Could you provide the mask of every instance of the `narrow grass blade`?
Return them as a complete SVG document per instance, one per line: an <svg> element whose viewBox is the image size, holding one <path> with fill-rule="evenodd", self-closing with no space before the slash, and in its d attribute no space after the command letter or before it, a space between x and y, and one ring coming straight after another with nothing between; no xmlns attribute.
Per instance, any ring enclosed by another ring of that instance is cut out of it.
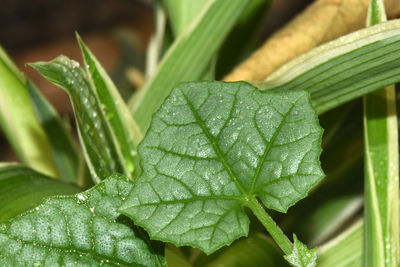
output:
<svg viewBox="0 0 400 267"><path fill-rule="evenodd" d="M36 115L50 142L54 160L61 178L63 181L68 182L76 183L82 186L84 185L83 168L81 158L78 147L76 143L69 132L68 132L56 111L33 84L28 79L27 86L32 104Z"/></svg>
<svg viewBox="0 0 400 267"><path fill-rule="evenodd" d="M117 89L101 65L92 53L77 34L77 39L80 46L88 74L88 76L94 87L93 87L96 92L100 106L105 116L106 122L110 129L110 132L114 142L119 149L123 160L123 165L126 167L128 176L133 178L135 169L138 171L138 159L136 147L143 137L139 128L133 118L125 103L119 94Z"/></svg>
<svg viewBox="0 0 400 267"><path fill-rule="evenodd" d="M364 264L371 266L399 266L399 172L398 141L398 128L396 106L396 95L394 86L390 86L372 93L364 97L364 128L365 150L365 180L364 184L365 190L364 199ZM368 15L367 26L375 24L386 20L385 12L383 2L378 0L371 0Z"/></svg>
<svg viewBox="0 0 400 267"><path fill-rule="evenodd" d="M158 70L155 75L140 92L137 99L130 103L134 116L143 132L146 132L151 120L152 115L159 107L165 98L178 83L184 81L191 81L199 79L207 65L227 35L249 0L233 0L229 1L221 0L209 0L198 15L184 32L179 37L170 48L160 64Z"/></svg>
<svg viewBox="0 0 400 267"><path fill-rule="evenodd" d="M24 166L15 164L0 164L0 222L10 219L36 206L46 197L63 194L64 195L76 193L80 192L80 188L75 186L57 181Z"/></svg>
<svg viewBox="0 0 400 267"><path fill-rule="evenodd" d="M184 31L201 11L202 7L206 4L207 0L188 1L186 0L164 0L163 3L168 15L168 21L172 28L175 39L181 35ZM210 60L209 64L204 69L199 79L202 80L215 80L215 73L217 58L217 53L215 53Z"/></svg>
<svg viewBox="0 0 400 267"><path fill-rule="evenodd" d="M49 62L38 62L31 65L43 76L47 79L65 90L68 94L72 103L77 124L79 137L83 148L85 158L94 181L98 182L103 179L116 172L125 173L129 173L125 168L123 164L124 161L119 150L114 141L105 113L102 108L92 84L86 74L85 70L79 67L79 63L64 56L60 56ZM115 113L111 115L117 116Z"/></svg>
<svg viewBox="0 0 400 267"><path fill-rule="evenodd" d="M359 267L364 266L362 260L363 227L362 220L360 220L353 225L344 232L329 242L319 248L318 253L318 267Z"/></svg>
<svg viewBox="0 0 400 267"><path fill-rule="evenodd" d="M195 1L181 0L162 0L163 4L168 14L169 24L170 22L175 37L179 36L180 34L184 32L185 28L189 25L199 12L199 11L205 4L209 0L199 0Z"/></svg>
<svg viewBox="0 0 400 267"><path fill-rule="evenodd" d="M7 138L20 160L31 167L46 174L54 177L58 177L58 173L52 155L51 147L48 139L43 129L40 125L36 117L29 98L29 94L26 85L26 79L13 63L4 50L0 46L0 124Z"/></svg>
<svg viewBox="0 0 400 267"><path fill-rule="evenodd" d="M323 113L333 108L356 98L394 83L400 81L400 20L394 20L358 31L316 48L285 65L269 77L263 82L253 82L259 89L271 89L304 90L309 92L314 106L319 114Z"/></svg>
<svg viewBox="0 0 400 267"><path fill-rule="evenodd" d="M166 37L168 37L170 33L172 40L172 34L166 26L167 22L167 18L166 13L161 4L161 0L155 0L153 5L154 13L155 32L154 32L149 41L146 53L146 77L148 78L154 75L157 69L157 66L164 49L163 49L166 44ZM136 93L131 97L136 99L137 93Z"/></svg>

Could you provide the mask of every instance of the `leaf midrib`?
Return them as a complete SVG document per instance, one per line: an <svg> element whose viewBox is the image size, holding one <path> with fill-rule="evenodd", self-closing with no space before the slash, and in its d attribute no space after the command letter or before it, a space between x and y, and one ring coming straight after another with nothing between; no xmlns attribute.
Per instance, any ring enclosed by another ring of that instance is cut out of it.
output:
<svg viewBox="0 0 400 267"><path fill-rule="evenodd" d="M255 123L256 128L266 145L264 153L256 169L256 171L253 177L249 192L247 192L242 184L236 176L229 165L226 161L224 155L217 144L218 140L213 137L204 123L197 111L184 92L181 89L179 90L185 99L198 124L204 133L210 141L217 155L217 159L219 159L222 164L230 177L232 178L236 185L243 195L245 200L249 199L252 196L256 182L259 178L261 171L263 165L269 153L276 138L279 134L280 130L283 126L287 118L296 105L299 100L304 96L301 93L298 98L294 102L286 113L282 114L282 118L280 122L278 127L271 138L270 142L267 142L264 136L260 130L256 122ZM232 111L235 107L235 101L231 108L230 114L227 121L221 129L221 133L227 124L227 123L231 118Z"/></svg>
<svg viewBox="0 0 400 267"><path fill-rule="evenodd" d="M212 146L224 168L225 169L240 191L245 197L249 197L249 194L245 189L241 183L233 172L229 165L226 161L224 157L222 152L217 144L217 140L214 138L205 124L189 99L186 95L182 90L183 89L179 89L179 90L185 99L192 113L206 137L211 141ZM232 109L234 108L232 105Z"/></svg>

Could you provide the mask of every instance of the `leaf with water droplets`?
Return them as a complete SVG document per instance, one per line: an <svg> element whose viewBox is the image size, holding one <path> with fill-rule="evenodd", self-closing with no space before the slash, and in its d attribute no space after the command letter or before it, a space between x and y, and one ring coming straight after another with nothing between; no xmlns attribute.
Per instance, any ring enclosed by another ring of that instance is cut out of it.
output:
<svg viewBox="0 0 400 267"><path fill-rule="evenodd" d="M39 73L51 82L64 89L68 94L72 103L78 129L79 136L86 160L94 180L98 182L112 174L118 172L131 176L130 172L126 167L124 159L121 153L121 148L115 138L114 130L109 124L104 111L101 107L101 103L94 87L86 73L79 65L79 63L64 56L60 56L49 62L39 62L31 64Z"/></svg>
<svg viewBox="0 0 400 267"><path fill-rule="evenodd" d="M177 87L155 114L149 130L139 148L142 172L125 204L121 208L122 212L146 229L152 238L170 242L179 245L191 245L210 253L241 236L247 235L249 221L242 206L251 206L258 197L267 208L285 212L292 205L306 196L308 192L323 176L319 160L322 130L319 125L317 116L310 102L308 93L301 91L270 91L262 92L247 83L200 82L183 84Z"/></svg>
<svg viewBox="0 0 400 267"><path fill-rule="evenodd" d="M97 266L101 265L108 266L165 266L162 244L150 241L142 230L136 227L125 217L119 214L117 210L129 193L133 184L125 177L118 175L114 175L88 191L71 196L63 196L49 198L36 208L9 221L0 224L0 266Z"/></svg>
<svg viewBox="0 0 400 267"><path fill-rule="evenodd" d="M127 175L132 177L134 172L139 173L137 168L138 164L137 150L136 148L142 138L142 134L133 117L114 84L101 65L89 49L83 42L81 38L77 35L78 44L80 45L88 76L92 82L96 91L100 105L105 115L106 120L110 125L112 136L120 149L123 160L127 170Z"/></svg>

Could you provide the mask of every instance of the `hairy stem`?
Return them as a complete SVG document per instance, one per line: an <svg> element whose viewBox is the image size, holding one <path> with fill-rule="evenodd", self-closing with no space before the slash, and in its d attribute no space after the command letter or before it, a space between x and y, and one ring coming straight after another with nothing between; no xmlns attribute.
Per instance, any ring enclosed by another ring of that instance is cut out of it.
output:
<svg viewBox="0 0 400 267"><path fill-rule="evenodd" d="M264 226L274 240L284 253L288 255L292 253L293 245L287 236L283 232L275 222L269 215L255 197L252 197L245 205L252 210L252 211Z"/></svg>

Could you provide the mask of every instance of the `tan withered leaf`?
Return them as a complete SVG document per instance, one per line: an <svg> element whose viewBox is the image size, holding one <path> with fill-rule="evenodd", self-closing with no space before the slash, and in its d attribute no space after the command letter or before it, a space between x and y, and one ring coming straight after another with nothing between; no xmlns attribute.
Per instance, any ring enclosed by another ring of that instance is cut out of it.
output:
<svg viewBox="0 0 400 267"><path fill-rule="evenodd" d="M357 30L364 27L366 18L368 4L369 0L317 0L307 8L307 9L269 39L256 51L246 60L223 79L229 81L236 81L240 80L255 81L265 79L268 75L287 62L301 54L305 53L314 47L336 38L347 33ZM385 4L388 17L392 18L400 15L400 0L385 0Z"/></svg>

